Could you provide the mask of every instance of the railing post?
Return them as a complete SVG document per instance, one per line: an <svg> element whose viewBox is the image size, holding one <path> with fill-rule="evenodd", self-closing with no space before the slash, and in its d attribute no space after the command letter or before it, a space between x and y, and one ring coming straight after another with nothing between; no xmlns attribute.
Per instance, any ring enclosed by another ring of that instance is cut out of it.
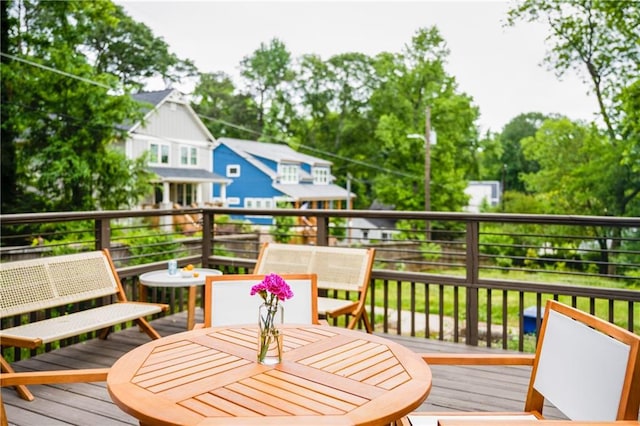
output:
<svg viewBox="0 0 640 426"><path fill-rule="evenodd" d="M201 249L202 263L203 267L207 268L209 267L208 260L213 251L213 243L214 215L213 213L203 212L202 215L203 220L202 229L202 245Z"/></svg>
<svg viewBox="0 0 640 426"><path fill-rule="evenodd" d="M318 216L316 221L317 231L316 237L317 239L316 245L320 246L328 246L329 237L329 217L325 216Z"/></svg>
<svg viewBox="0 0 640 426"><path fill-rule="evenodd" d="M96 245L95 250L101 250L105 248L110 249L110 219L106 218L102 219L98 218L94 220L94 234L96 242L95 245Z"/></svg>
<svg viewBox="0 0 640 426"><path fill-rule="evenodd" d="M478 346L478 292L479 270L479 221L470 221L467 223L466 244L466 279L468 286L466 292L466 327L465 336L466 344L474 346Z"/></svg>

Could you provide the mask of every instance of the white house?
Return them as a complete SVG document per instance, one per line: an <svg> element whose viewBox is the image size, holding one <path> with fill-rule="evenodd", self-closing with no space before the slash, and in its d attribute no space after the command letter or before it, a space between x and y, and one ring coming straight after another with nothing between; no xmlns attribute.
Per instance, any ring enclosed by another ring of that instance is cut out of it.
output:
<svg viewBox="0 0 640 426"><path fill-rule="evenodd" d="M218 198L224 200L225 196L226 186L230 181L226 178L213 173L213 150L215 139L201 121L181 93L173 89L167 89L162 91L144 92L134 95L134 99L140 102L146 113L142 121L125 126L129 136L121 144L128 158L137 158L149 151L149 169L157 175L155 191L146 198L140 207L171 208L175 205L184 206L202 206L211 203L213 199L213 185L219 185Z"/></svg>
<svg viewBox="0 0 640 426"><path fill-rule="evenodd" d="M469 181L467 188L465 189L465 193L470 197L468 205L464 210L473 213L480 213L480 207L485 203L493 207L497 206L500 202L501 198L501 186L499 181Z"/></svg>

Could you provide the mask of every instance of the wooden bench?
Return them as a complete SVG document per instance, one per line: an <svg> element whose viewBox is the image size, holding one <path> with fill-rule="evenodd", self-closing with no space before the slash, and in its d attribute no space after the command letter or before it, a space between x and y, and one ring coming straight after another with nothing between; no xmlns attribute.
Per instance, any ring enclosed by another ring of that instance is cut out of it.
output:
<svg viewBox="0 0 640 426"><path fill-rule="evenodd" d="M132 320L154 340L161 337L146 320L146 316L162 312L167 309L168 305L128 301L109 253L105 250L12 262L0 264L0 319L16 316L22 316L24 324L0 329L0 343L2 347L16 347L34 349L55 341L91 332L100 331L99 337L105 340L112 326ZM108 369L43 371L35 372L15 372L4 356L0 356L2 376L0 386L15 386L20 396L27 400L34 400L33 394L25 387L29 384L105 381ZM33 321L34 315L25 323L24 315L79 302L92 306L74 312L46 319Z"/></svg>
<svg viewBox="0 0 640 426"><path fill-rule="evenodd" d="M319 290L332 290L343 291L348 294L357 294L357 300L339 299L331 297L318 297L318 314L327 318L348 315L352 316L347 327L353 329L362 320L367 333L372 333L373 329L366 312L366 297L375 253L375 249L337 247L333 246L316 246L274 243L263 243L254 271L255 274L280 273L312 273L317 274L317 286Z"/></svg>

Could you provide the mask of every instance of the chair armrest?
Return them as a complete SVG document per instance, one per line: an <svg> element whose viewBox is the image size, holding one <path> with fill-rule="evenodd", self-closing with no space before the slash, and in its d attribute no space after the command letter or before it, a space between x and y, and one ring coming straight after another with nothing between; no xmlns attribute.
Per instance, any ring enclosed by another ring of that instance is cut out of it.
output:
<svg viewBox="0 0 640 426"><path fill-rule="evenodd" d="M98 368L94 369L64 370L44 371L22 372L14 372L2 373L0 380L0 386L4 387L20 385L43 384L68 383L89 382L95 382L106 381L109 368Z"/></svg>
<svg viewBox="0 0 640 426"><path fill-rule="evenodd" d="M419 353L424 361L431 365L526 365L533 366L535 356L532 354L473 354L447 353Z"/></svg>
<svg viewBox="0 0 640 426"><path fill-rule="evenodd" d="M18 336L3 334L0 338L3 346L18 347L33 349L37 348L43 345L42 339L38 338L34 338Z"/></svg>

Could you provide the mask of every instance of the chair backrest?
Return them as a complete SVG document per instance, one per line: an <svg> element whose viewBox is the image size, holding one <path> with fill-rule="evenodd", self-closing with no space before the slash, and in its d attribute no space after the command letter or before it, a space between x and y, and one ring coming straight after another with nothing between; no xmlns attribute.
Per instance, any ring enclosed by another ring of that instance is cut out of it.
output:
<svg viewBox="0 0 640 426"><path fill-rule="evenodd" d="M258 295L250 295L251 288L263 280L266 274L254 274L252 275L221 275L207 276L205 282L205 292L204 323L205 327L230 325L235 324L258 324L258 307L263 303L263 299ZM292 324L319 324L317 308L317 276L313 274L279 274L291 288L294 295L291 299L281 302L284 309L284 322Z"/></svg>
<svg viewBox="0 0 640 426"><path fill-rule="evenodd" d="M254 272L259 274L272 273L315 273L318 277L318 288L325 289L333 289L362 292L366 294L368 286L375 253L375 249L353 248L326 246L316 246L274 243L264 243L258 258Z"/></svg>
<svg viewBox="0 0 640 426"><path fill-rule="evenodd" d="M116 294L123 302L126 298L107 249L103 250L8 262L0 264L0 318L36 311Z"/></svg>
<svg viewBox="0 0 640 426"><path fill-rule="evenodd" d="M538 343L525 409L541 413L545 398L572 420L591 421L637 420L640 403L640 337L618 326L550 299L546 306Z"/></svg>

